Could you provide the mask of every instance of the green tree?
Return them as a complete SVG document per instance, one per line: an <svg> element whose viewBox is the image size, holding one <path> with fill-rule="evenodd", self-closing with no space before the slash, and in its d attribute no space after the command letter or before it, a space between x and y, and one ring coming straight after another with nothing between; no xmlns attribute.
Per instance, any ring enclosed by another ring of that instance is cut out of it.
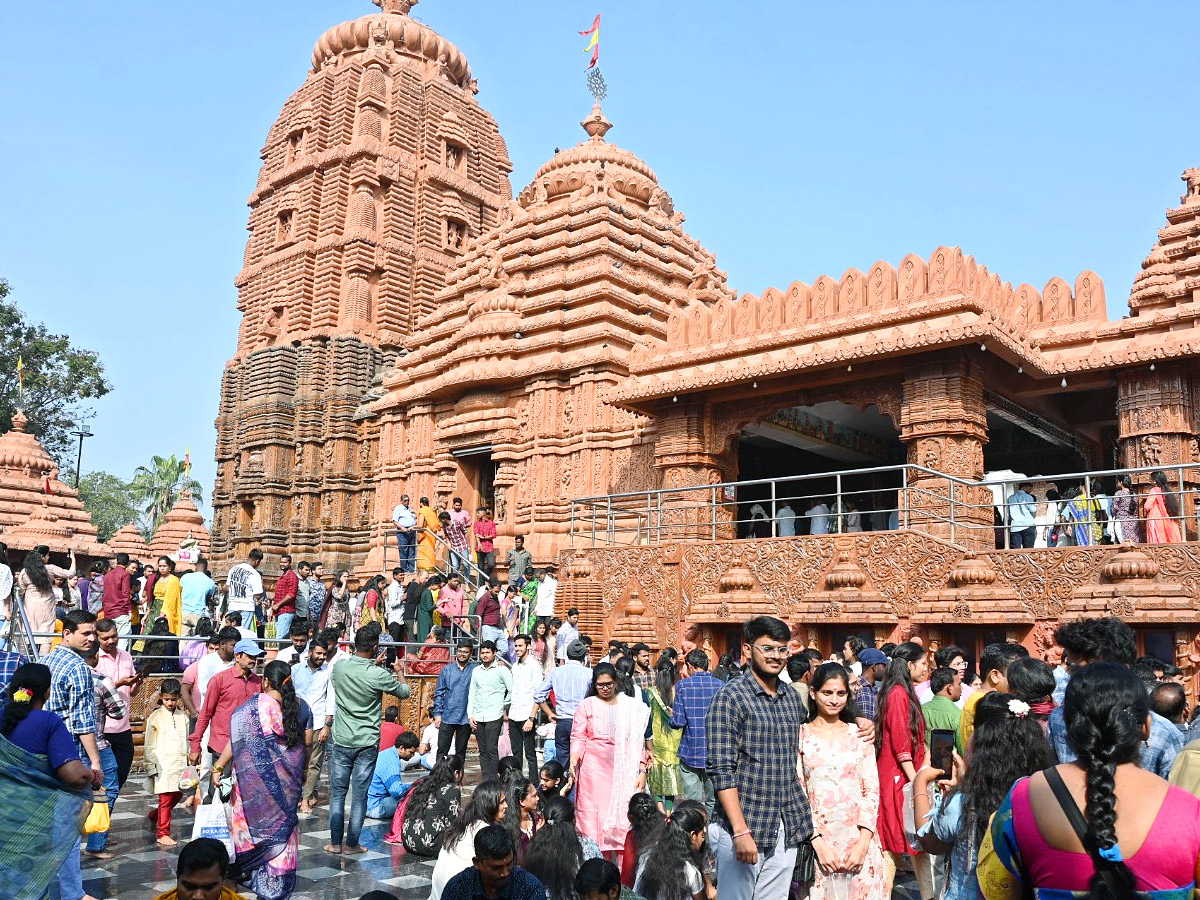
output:
<svg viewBox="0 0 1200 900"><path fill-rule="evenodd" d="M130 487L135 501L140 505L144 515L143 532L149 537L155 532L161 519L175 504L186 488L195 501L201 501L203 497L201 485L185 473L185 464L173 454L169 457L153 456L150 467L141 466L135 471Z"/></svg>
<svg viewBox="0 0 1200 900"><path fill-rule="evenodd" d="M111 390L96 352L73 347L68 336L52 334L43 324L30 322L16 305L6 299L11 290L9 284L0 278L0 431L9 431L16 409L22 408L29 420L29 429L64 468L71 459L71 449L75 443L69 431L91 414L83 401L102 397ZM19 392L18 360L23 363L24 382L23 399Z"/></svg>
<svg viewBox="0 0 1200 900"><path fill-rule="evenodd" d="M141 512L130 484L118 477L106 472L98 471L85 474L79 481L79 493L93 523L98 529L100 540L106 542L124 525L139 522ZM65 473L63 477L70 483L73 478L73 473Z"/></svg>

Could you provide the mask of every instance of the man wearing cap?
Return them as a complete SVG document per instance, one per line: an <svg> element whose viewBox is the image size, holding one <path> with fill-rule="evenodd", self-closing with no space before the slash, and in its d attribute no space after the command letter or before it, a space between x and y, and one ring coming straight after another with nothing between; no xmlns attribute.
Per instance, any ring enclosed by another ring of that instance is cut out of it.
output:
<svg viewBox="0 0 1200 900"><path fill-rule="evenodd" d="M570 740L574 714L579 704L586 695L591 683L591 672L584 664L587 654L587 646L579 639L570 642L566 650L566 664L553 668L534 694L534 700L555 724L555 748L557 761L566 769L570 764ZM555 698L555 709L549 708L548 697L552 691Z"/></svg>
<svg viewBox="0 0 1200 900"><path fill-rule="evenodd" d="M214 759L219 758L229 744L231 717L234 710L261 692L262 679L254 671L265 651L254 641L243 639L234 645L234 666L214 675L209 683L190 740L189 764L196 765L200 762L201 745L206 729L209 729L208 748Z"/></svg>
<svg viewBox="0 0 1200 900"><path fill-rule="evenodd" d="M861 665L862 670L861 675L854 677L851 687L853 691L857 716L874 721L878 710L878 696L879 684L887 668L888 659L881 651L873 647L865 647L857 651L856 656Z"/></svg>
<svg viewBox="0 0 1200 900"><path fill-rule="evenodd" d="M401 496L400 502L393 511L393 522L396 527L399 556L399 568L406 573L411 573L415 571L416 515L409 505L410 497L406 494Z"/></svg>

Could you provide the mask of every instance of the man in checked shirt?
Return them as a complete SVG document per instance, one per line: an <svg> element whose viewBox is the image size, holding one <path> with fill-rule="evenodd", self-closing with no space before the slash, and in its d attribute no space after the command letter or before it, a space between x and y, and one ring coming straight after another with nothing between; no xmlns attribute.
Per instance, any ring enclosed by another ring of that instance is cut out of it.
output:
<svg viewBox="0 0 1200 900"><path fill-rule="evenodd" d="M807 797L798 780L797 763L800 728L806 716L798 691L778 678L788 659L789 627L779 619L763 616L751 620L743 627L743 656L749 663L747 675L731 680L716 694L705 718L709 769L717 801L710 840L714 849L719 874L717 900L787 900L798 845L812 836L813 828Z"/></svg>

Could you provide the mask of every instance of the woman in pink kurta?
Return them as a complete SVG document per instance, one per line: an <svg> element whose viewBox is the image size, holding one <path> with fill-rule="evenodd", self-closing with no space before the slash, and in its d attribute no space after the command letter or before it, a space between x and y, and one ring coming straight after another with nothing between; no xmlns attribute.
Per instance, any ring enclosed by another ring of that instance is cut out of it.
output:
<svg viewBox="0 0 1200 900"><path fill-rule="evenodd" d="M895 649L879 692L880 703L876 725L876 751L878 755L878 777L880 785L880 800L877 832L883 849L892 855L893 864L901 855L915 855L915 851L907 842L904 831L904 786L913 780L925 757L925 730L924 719L912 686L928 677L928 665L924 648L913 642L904 642ZM918 881L925 872L917 867ZM931 885L929 893L922 892L923 897L932 896ZM886 892L890 895L892 885L888 883Z"/></svg>
<svg viewBox="0 0 1200 900"><path fill-rule="evenodd" d="M646 733L650 710L644 703L620 690L618 673L611 664L601 663L593 670L592 685L588 695L578 706L572 723L570 770L576 784L576 822L579 832L595 841L602 852L622 851L629 828L627 809L630 796L644 788L650 753Z"/></svg>
<svg viewBox="0 0 1200 900"><path fill-rule="evenodd" d="M1171 491L1164 472L1156 471L1151 474L1153 485L1144 502L1145 528L1147 542L1156 544L1182 542L1179 518L1179 503L1177 498Z"/></svg>
<svg viewBox="0 0 1200 900"><path fill-rule="evenodd" d="M801 727L799 755L800 778L810 802L814 833L813 846L819 860L815 879L809 891L809 900L827 900L826 870L852 874L849 900L885 900L886 875L882 851L875 835L879 804L879 781L873 747L860 738L852 709L847 709L850 692L848 671L837 663L826 663L817 668L810 687L810 703L816 716Z"/></svg>

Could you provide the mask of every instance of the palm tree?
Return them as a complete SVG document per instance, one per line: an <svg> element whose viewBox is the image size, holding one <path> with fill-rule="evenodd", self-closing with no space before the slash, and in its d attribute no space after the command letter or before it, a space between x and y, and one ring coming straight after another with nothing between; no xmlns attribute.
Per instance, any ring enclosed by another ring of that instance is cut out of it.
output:
<svg viewBox="0 0 1200 900"><path fill-rule="evenodd" d="M169 457L153 456L151 467L140 466L135 472L130 486L137 502L142 505L148 537L152 536L161 520L174 505L185 490L196 500L202 500L202 487L186 470L185 463L173 454Z"/></svg>

